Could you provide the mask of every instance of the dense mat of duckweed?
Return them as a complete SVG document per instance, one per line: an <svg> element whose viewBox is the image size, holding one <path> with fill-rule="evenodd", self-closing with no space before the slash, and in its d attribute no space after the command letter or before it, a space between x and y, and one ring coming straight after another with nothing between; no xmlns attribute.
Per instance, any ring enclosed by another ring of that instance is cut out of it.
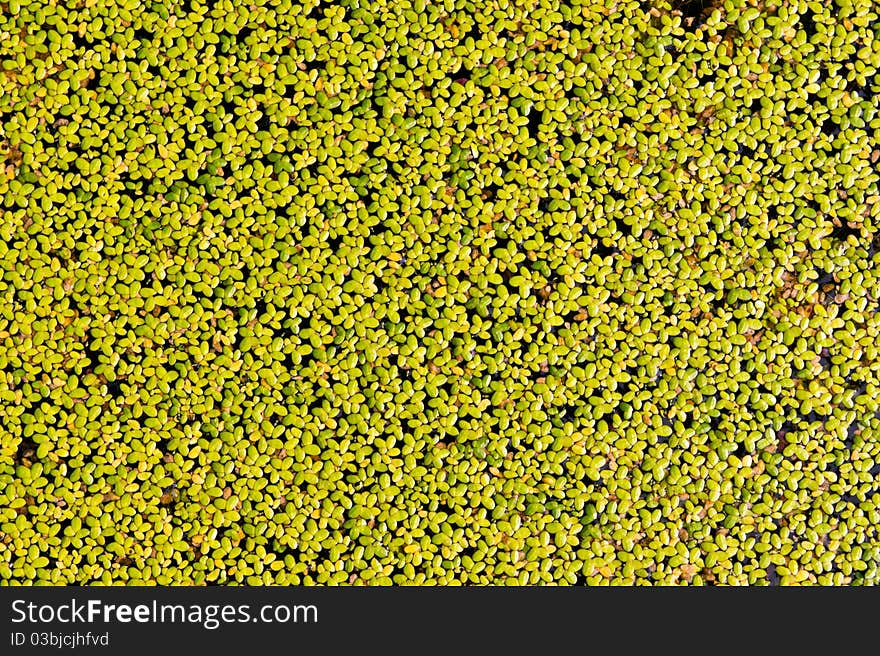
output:
<svg viewBox="0 0 880 656"><path fill-rule="evenodd" d="M7 0L0 5L0 582L8 584L876 584L880 559L880 306L880 142L880 5L875 1L728 0L724 2L444 0L253 1Z"/></svg>

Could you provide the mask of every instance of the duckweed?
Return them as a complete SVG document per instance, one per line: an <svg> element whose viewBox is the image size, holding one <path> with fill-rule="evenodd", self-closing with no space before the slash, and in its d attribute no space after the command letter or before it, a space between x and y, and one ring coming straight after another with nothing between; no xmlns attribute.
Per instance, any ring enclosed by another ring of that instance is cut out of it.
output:
<svg viewBox="0 0 880 656"><path fill-rule="evenodd" d="M0 581L7 585L772 584L872 584L878 582L880 506L880 186L878 4L872 0L682 1L416 0L111 2L10 0L0 6Z"/></svg>

